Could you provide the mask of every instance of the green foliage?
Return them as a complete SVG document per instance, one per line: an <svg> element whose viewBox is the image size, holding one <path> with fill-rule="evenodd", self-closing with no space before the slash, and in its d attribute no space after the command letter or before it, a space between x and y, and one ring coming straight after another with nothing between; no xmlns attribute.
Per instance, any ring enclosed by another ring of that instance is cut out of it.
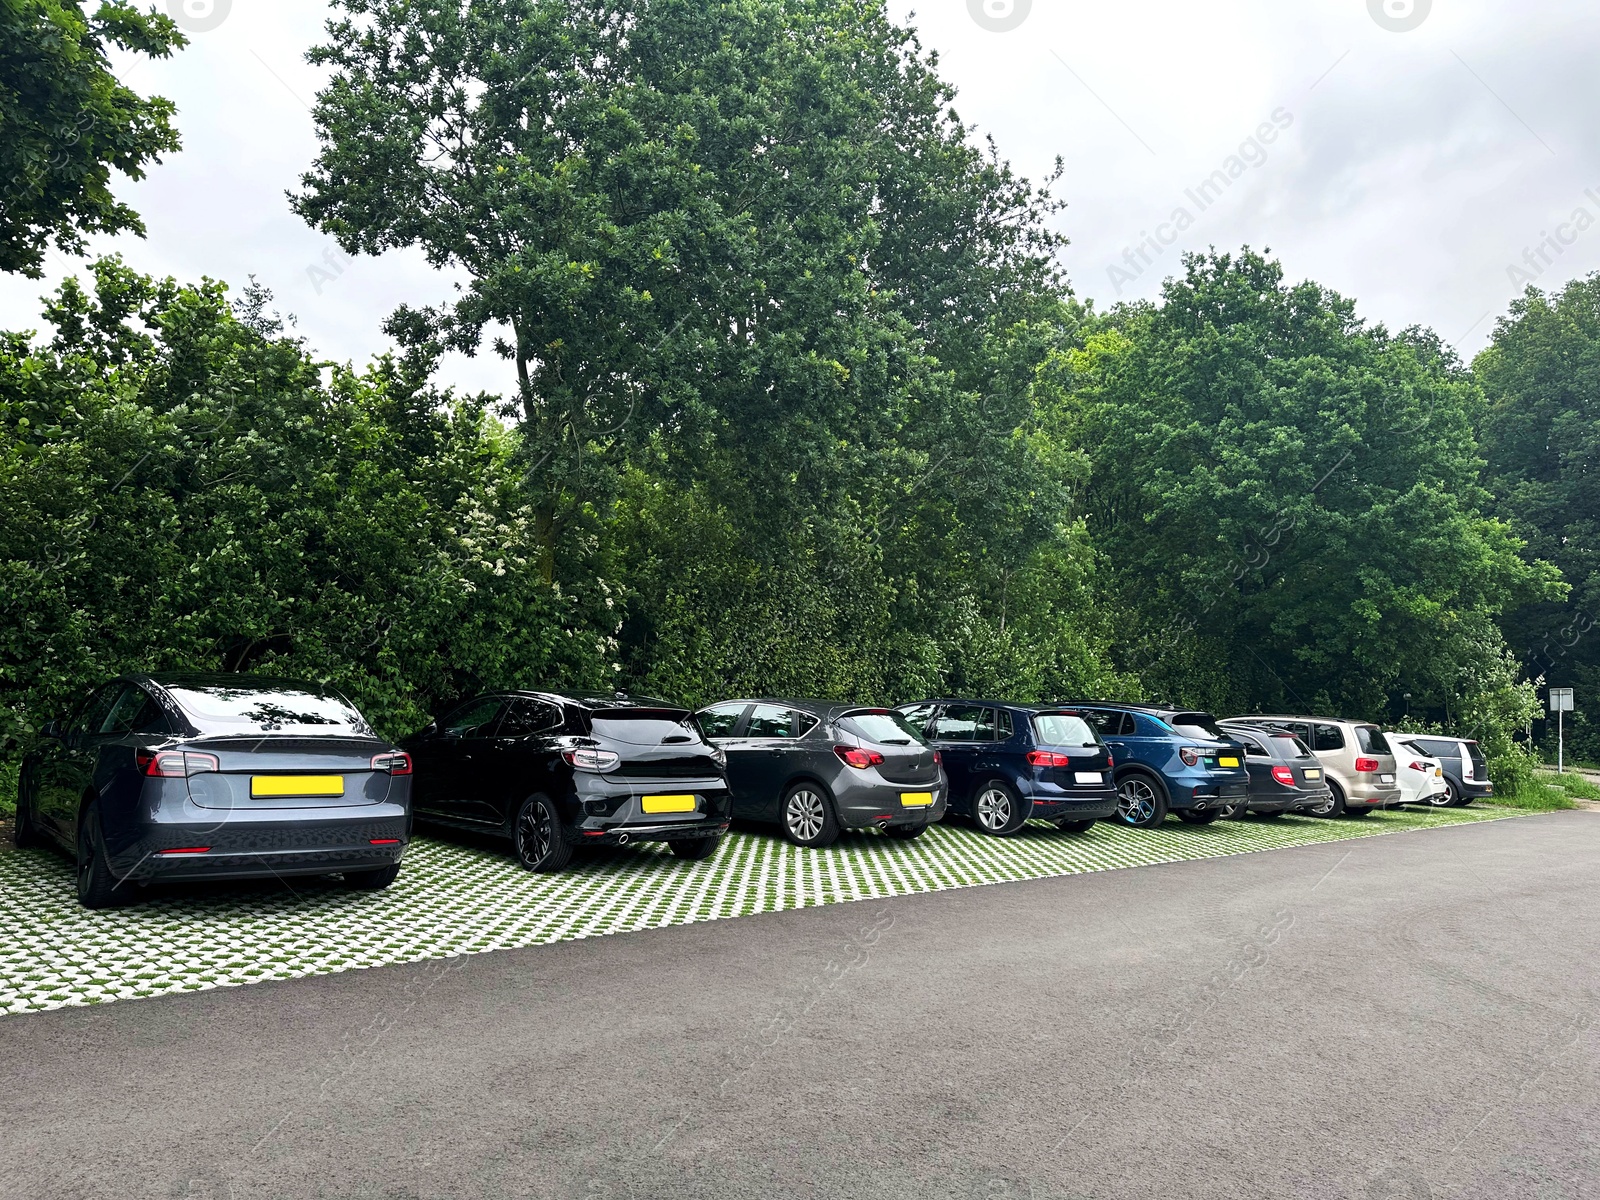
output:
<svg viewBox="0 0 1600 1200"><path fill-rule="evenodd" d="M179 148L178 136L170 123L174 105L159 97L143 98L122 84L112 73L107 56L109 46L154 58L164 58L186 42L171 18L115 0L104 0L90 17L81 0L0 0L0 270L39 278L47 242L52 238L63 253L82 254L85 233L144 232L138 214L114 198L109 185L112 168L136 180L144 176L144 166Z"/></svg>
<svg viewBox="0 0 1600 1200"><path fill-rule="evenodd" d="M1493 342L1473 363L1489 400L1480 427L1498 512L1528 544L1530 552L1555 563L1572 586L1571 594L1521 606L1506 622L1509 637L1526 664L1527 674L1558 686L1574 686L1580 708L1600 697L1600 639L1593 630L1600 610L1600 500L1592 483L1600 468L1600 273L1571 283L1551 296L1530 288L1497 323ZM1579 712L1568 716L1568 751L1600 759L1600 731Z"/></svg>
<svg viewBox="0 0 1600 1200"><path fill-rule="evenodd" d="M1493 804L1530 811L1555 811L1575 808L1574 797L1591 800L1600 799L1600 790L1573 773L1559 774L1553 771L1530 771L1511 784L1503 785L1497 780Z"/></svg>
<svg viewBox="0 0 1600 1200"><path fill-rule="evenodd" d="M379 727L397 735L423 722L434 703L484 685L548 679L594 685L606 679L612 646L603 619L604 580L578 592L551 588L527 565L539 555L532 516L520 492L513 437L485 412L484 400L458 400L425 386L426 359L381 360L361 374L315 362L264 313L264 295L251 292L237 317L216 282L190 288L142 277L109 259L98 264L93 298L68 279L46 311L57 333L45 348L12 334L0 350L0 499L9 516L0 535L0 579L8 620L0 631L0 715L8 741L23 736L84 685L128 669L248 669L335 682L349 691Z"/></svg>
<svg viewBox="0 0 1600 1200"><path fill-rule="evenodd" d="M1090 532L1111 566L1111 595L1124 616L1118 632L1121 654L1157 692L1224 709L1304 709L1380 718L1399 714L1405 691L1455 729L1478 725L1498 739L1521 727L1529 694L1518 688L1494 620L1509 606L1563 594L1555 568L1522 558L1520 542L1505 524L1488 516L1472 427L1482 403L1472 381L1433 335L1416 329L1395 336L1360 322L1351 302L1313 284L1284 285L1280 266L1246 250L1239 255L1190 256L1183 277L1169 282L1162 305L1123 307L1090 327L1061 365L1061 386L1073 399L1065 424L1094 462L1086 500Z"/></svg>

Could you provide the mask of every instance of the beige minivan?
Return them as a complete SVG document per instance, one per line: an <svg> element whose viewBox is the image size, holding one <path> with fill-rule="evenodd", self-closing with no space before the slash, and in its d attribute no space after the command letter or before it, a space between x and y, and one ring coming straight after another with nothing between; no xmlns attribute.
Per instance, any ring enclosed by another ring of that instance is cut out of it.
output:
<svg viewBox="0 0 1600 1200"><path fill-rule="evenodd" d="M1306 810L1315 816L1334 817L1344 814L1363 817L1374 808L1400 806L1403 794L1397 780L1397 763L1380 727L1370 723L1318 717L1258 715L1230 718L1230 722L1285 729L1301 739L1324 764L1332 797L1322 807Z"/></svg>

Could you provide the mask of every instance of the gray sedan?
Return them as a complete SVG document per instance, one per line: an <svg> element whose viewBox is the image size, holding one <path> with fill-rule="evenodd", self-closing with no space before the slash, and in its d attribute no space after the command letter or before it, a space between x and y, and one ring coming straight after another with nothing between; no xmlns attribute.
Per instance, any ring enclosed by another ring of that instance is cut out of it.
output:
<svg viewBox="0 0 1600 1200"><path fill-rule="evenodd" d="M843 828L878 828L891 837L913 839L945 814L949 791L939 757L897 713L885 709L816 700L734 700L708 707L696 714L705 737L726 752L734 818L777 824L788 839L801 846L822 847L834 842Z"/></svg>

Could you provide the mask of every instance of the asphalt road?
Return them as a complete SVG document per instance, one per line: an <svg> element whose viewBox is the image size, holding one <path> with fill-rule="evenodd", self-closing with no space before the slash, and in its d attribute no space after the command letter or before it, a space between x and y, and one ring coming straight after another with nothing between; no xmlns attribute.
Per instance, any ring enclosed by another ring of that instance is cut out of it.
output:
<svg viewBox="0 0 1600 1200"><path fill-rule="evenodd" d="M1574 812L1283 851L813 909L183 996L0 1018L0 1195L11 1197L896 1197L1178 1197L1539 1198L1600 1196L1600 972L1600 817Z"/></svg>

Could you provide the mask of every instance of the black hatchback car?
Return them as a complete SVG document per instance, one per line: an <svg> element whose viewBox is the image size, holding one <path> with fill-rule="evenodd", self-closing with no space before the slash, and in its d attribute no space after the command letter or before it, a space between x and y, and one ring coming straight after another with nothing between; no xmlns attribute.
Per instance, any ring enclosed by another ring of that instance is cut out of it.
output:
<svg viewBox="0 0 1600 1200"><path fill-rule="evenodd" d="M577 845L626 845L632 842L665 841L679 858L710 859L731 822L724 754L703 739L688 710L658 701L613 694L519 691L474 697L402 742L416 761L416 810L419 817L451 826L508 837L522 866L533 871L556 871L567 865Z"/></svg>
<svg viewBox="0 0 1600 1200"><path fill-rule="evenodd" d="M1292 732L1285 729L1221 722L1218 727L1244 748L1249 787L1246 801L1236 803L1225 815L1235 817L1250 814L1271 818L1294 812L1321 812L1331 807L1332 795L1321 760Z"/></svg>
<svg viewBox="0 0 1600 1200"><path fill-rule="evenodd" d="M337 691L318 685L239 675L123 676L92 691L67 720L50 722L42 743L21 765L15 834L18 846L54 843L76 858L78 899L88 908L106 907L135 897L140 886L158 882L340 874L351 887L382 889L395 879L408 841L412 761L404 751L376 735L356 708Z"/></svg>
<svg viewBox="0 0 1600 1200"><path fill-rule="evenodd" d="M1049 821L1061 830L1080 833L1117 814L1119 799L1112 777L1113 758L1106 744L1081 714L1069 707L1020 705L984 700L949 699L905 705L897 711L938 750L950 782L952 811L971 818L981 831L999 836L1014 834L1029 818Z"/></svg>

